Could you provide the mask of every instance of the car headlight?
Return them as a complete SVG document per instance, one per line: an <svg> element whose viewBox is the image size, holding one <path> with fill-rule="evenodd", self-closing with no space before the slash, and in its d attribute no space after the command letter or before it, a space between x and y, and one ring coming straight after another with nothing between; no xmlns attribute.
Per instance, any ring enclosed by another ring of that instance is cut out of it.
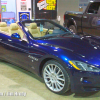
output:
<svg viewBox="0 0 100 100"><path fill-rule="evenodd" d="M100 69L92 65L90 65L86 63L78 61L69 61L69 62L74 68L78 70L87 71L100 72Z"/></svg>

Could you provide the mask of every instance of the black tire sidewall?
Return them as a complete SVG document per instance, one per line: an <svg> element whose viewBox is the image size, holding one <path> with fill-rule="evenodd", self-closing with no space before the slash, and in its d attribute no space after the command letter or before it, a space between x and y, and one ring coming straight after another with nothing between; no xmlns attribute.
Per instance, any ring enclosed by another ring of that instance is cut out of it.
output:
<svg viewBox="0 0 100 100"><path fill-rule="evenodd" d="M64 88L60 91L59 92L55 92L48 88L46 84L45 84L48 89L53 92L58 94L62 94L66 92L70 89L70 78L67 72L60 63L59 63L55 60L49 60L51 61L47 61L44 65L42 71L42 75L43 77L43 72L45 67L49 64L56 64L62 71L64 75L65 79L65 84ZM42 78L44 79L44 77ZM44 81L44 82L45 82L46 81Z"/></svg>

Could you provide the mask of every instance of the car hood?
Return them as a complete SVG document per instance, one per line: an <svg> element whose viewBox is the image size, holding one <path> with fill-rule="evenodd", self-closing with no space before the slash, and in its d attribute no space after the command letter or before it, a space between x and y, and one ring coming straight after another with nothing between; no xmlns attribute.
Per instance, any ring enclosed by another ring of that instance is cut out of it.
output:
<svg viewBox="0 0 100 100"><path fill-rule="evenodd" d="M82 37L76 35L72 35L70 36L64 36L56 38L46 39L48 40L44 39L46 40L38 40L38 43L40 43L55 46L53 47L58 47L66 50L66 49L71 51L71 52L76 54L78 56L82 57L82 59L83 59L91 64L96 65L100 65L100 44L97 40L96 42L97 39L95 38L94 40L91 36L89 37L84 36Z"/></svg>

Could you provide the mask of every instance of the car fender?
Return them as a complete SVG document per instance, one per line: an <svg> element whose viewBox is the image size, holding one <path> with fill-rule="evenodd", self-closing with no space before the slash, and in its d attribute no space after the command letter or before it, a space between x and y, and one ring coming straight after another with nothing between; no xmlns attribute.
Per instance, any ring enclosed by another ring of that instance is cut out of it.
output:
<svg viewBox="0 0 100 100"><path fill-rule="evenodd" d="M68 63L66 63L61 59L60 58L60 57L53 55L50 54L49 56L49 54L44 56L43 55L42 59L39 60L38 66L37 73L40 73L37 75L42 76L42 73L41 73L43 66L47 61L51 60L55 60L60 63L63 67L68 73L71 78L71 73L68 66Z"/></svg>

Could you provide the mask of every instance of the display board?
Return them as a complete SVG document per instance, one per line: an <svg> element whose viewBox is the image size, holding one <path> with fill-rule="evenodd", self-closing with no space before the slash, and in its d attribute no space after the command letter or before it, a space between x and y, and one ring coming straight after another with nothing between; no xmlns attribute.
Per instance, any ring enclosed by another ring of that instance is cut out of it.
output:
<svg viewBox="0 0 100 100"><path fill-rule="evenodd" d="M38 19L56 19L57 17L57 0L35 0L35 18Z"/></svg>
<svg viewBox="0 0 100 100"><path fill-rule="evenodd" d="M31 0L16 0L17 4L17 21L21 21L29 19L31 19Z"/></svg>
<svg viewBox="0 0 100 100"><path fill-rule="evenodd" d="M21 9L22 11L26 11L27 9L27 3L25 2L21 2Z"/></svg>
<svg viewBox="0 0 100 100"><path fill-rule="evenodd" d="M7 23L8 25L17 21L16 16L16 0L1 0L1 4L2 16L2 21Z"/></svg>
<svg viewBox="0 0 100 100"><path fill-rule="evenodd" d="M3 5L1 6L2 12L6 12L7 10L6 9L6 5Z"/></svg>
<svg viewBox="0 0 100 100"><path fill-rule="evenodd" d="M30 18L30 12L19 12L19 21L29 20Z"/></svg>

